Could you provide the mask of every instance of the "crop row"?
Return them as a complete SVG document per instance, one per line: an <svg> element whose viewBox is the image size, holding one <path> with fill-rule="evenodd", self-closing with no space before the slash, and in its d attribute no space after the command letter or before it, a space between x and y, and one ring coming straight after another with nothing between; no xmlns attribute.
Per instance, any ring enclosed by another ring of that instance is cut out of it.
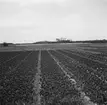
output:
<svg viewBox="0 0 107 105"><path fill-rule="evenodd" d="M42 51L41 60L41 66L42 78L41 95L42 99L41 101L42 105L72 105L70 104L75 105L82 105L82 104L78 99L78 92L68 80L67 77L66 77L61 69L49 54L47 51ZM77 101L74 101L75 100Z"/></svg>
<svg viewBox="0 0 107 105"><path fill-rule="evenodd" d="M83 56L96 61L99 62L107 64L107 58L103 55L100 53L96 53L89 51L78 49L79 50L73 49L71 50L67 50L65 51L69 51L73 53L77 54L81 56Z"/></svg>
<svg viewBox="0 0 107 105"><path fill-rule="evenodd" d="M3 63L0 65L0 76L3 76L7 73L14 71L17 67L17 66L21 66L20 65L23 60L25 60L26 57L27 59L27 55L28 57L31 52L27 51L28 52L20 52L20 55L16 56L15 58L10 60L10 61Z"/></svg>
<svg viewBox="0 0 107 105"><path fill-rule="evenodd" d="M91 51L101 53L101 55L106 56L107 58L107 48L105 47L101 48L103 47L99 48L94 47L96 48L89 47L91 48L87 47L86 48L82 47L80 48L83 49L87 51Z"/></svg>
<svg viewBox="0 0 107 105"><path fill-rule="evenodd" d="M89 67L93 68L98 74L99 72L99 75L103 75L106 80L107 80L107 65L103 63L100 63L96 61L89 59L83 56L81 56L75 53L62 51L60 50L61 53L65 54L70 57L80 62L81 63L85 64L86 65Z"/></svg>
<svg viewBox="0 0 107 105"><path fill-rule="evenodd" d="M92 101L96 103L103 103L107 101L107 84L99 77L98 76L96 72L95 72L90 68L89 67L82 64L77 61L76 60L66 56L66 55L63 54L65 53L61 53L54 51L50 51L52 55L56 57L68 70L74 74L76 80L81 82L82 83L81 88L83 88L83 90L87 95L88 96L89 96Z"/></svg>
<svg viewBox="0 0 107 105"><path fill-rule="evenodd" d="M6 62L15 57L22 53L23 52L17 52L19 51L15 52L0 52L0 65L5 62Z"/></svg>
<svg viewBox="0 0 107 105"><path fill-rule="evenodd" d="M0 105L22 105L23 102L23 105L25 105L29 103L29 105L33 102L33 92L34 94L33 88L34 88L33 84L34 80L33 80L35 75L37 71L36 69L37 69L38 54L38 50L37 52L32 52L32 53L30 52L30 55L22 62L21 63L19 67L18 65L17 68L13 71L9 73L5 73L5 75L2 75L2 78L0 78ZM25 52L27 53L23 53L19 58L15 59L16 61L12 60L11 63L17 62L15 64L15 66L18 62L19 64L20 61L21 58L22 60L27 54L28 56L29 52ZM9 65L11 64L7 65L7 66L11 66ZM17 61L18 60L19 60L19 61L19 62Z"/></svg>

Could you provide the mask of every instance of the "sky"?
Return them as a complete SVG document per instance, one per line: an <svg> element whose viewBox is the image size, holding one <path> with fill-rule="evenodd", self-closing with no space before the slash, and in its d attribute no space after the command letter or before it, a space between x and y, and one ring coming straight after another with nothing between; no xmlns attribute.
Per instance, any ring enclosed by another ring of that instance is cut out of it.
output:
<svg viewBox="0 0 107 105"><path fill-rule="evenodd" d="M73 40L82 40L103 39L107 39L107 0L0 0L0 42L11 42L15 43L19 42L23 43L24 42L33 42L47 40L53 41L57 38L61 38L61 37Z"/></svg>

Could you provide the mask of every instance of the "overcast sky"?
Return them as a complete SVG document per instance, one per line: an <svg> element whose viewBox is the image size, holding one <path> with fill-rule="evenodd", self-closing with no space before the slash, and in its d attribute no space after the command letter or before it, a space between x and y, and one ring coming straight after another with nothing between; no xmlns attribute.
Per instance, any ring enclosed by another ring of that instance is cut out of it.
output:
<svg viewBox="0 0 107 105"><path fill-rule="evenodd" d="M57 38L63 37L68 38L74 40L79 40L100 39L107 39L107 0L0 0L0 42L5 42L3 41L10 42L30 42L42 40L54 40Z"/></svg>

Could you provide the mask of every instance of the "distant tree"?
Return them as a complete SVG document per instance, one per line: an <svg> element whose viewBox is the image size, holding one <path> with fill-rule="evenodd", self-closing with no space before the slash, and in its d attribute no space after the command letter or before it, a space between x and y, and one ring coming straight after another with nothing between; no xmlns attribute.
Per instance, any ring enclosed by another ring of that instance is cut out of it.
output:
<svg viewBox="0 0 107 105"><path fill-rule="evenodd" d="M56 41L59 43L71 43L72 41L72 40L64 38L56 38Z"/></svg>
<svg viewBox="0 0 107 105"><path fill-rule="evenodd" d="M8 43L4 42L3 45L5 47L9 46L8 45Z"/></svg>
<svg viewBox="0 0 107 105"><path fill-rule="evenodd" d="M58 38L55 39L57 40L55 41L60 42L60 39Z"/></svg>

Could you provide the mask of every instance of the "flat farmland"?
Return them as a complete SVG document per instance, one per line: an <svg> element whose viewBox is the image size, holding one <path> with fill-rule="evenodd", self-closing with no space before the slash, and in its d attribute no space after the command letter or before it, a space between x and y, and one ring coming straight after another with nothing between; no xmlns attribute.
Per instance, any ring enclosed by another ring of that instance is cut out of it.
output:
<svg viewBox="0 0 107 105"><path fill-rule="evenodd" d="M25 45L10 47L0 48L0 105L107 105L107 45L105 44L50 44L40 45L28 44L30 45Z"/></svg>

